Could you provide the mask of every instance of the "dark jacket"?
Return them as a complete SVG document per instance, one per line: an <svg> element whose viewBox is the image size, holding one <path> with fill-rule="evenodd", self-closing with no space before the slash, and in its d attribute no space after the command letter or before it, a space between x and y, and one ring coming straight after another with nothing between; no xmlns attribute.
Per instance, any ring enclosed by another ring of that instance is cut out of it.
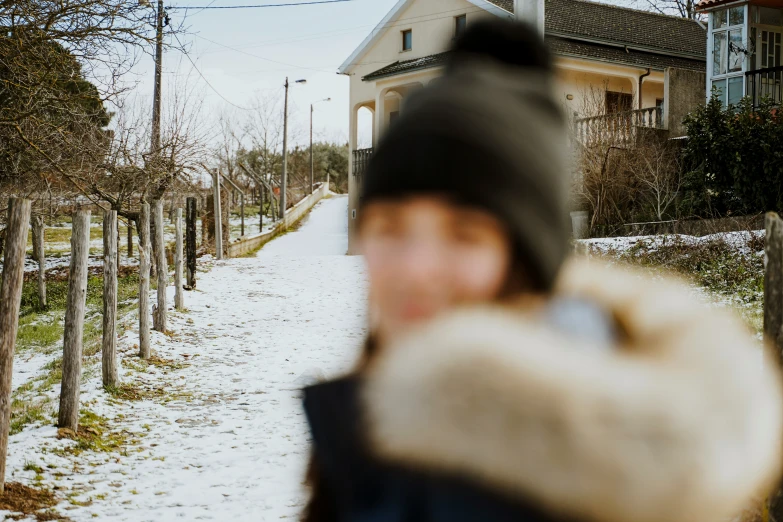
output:
<svg viewBox="0 0 783 522"><path fill-rule="evenodd" d="M709 309L695 301L686 284L589 263L571 262L562 270L554 296L590 300L611 313L619 327L619 340L608 349L596 340L581 341L563 333L533 313L541 303L457 310L371 357L360 375L308 388L304 402L313 434L314 462L320 475L311 484L318 509L312 510L307 522L441 522L587 520L594 522L689 522L730 520L744 508L761 499L778 478L783 437L783 393L777 363L763 360L762 351L742 324L724 309Z"/></svg>
<svg viewBox="0 0 783 522"><path fill-rule="evenodd" d="M315 464L319 470L321 487L325 487L318 514L318 520L324 522L548 522L553 520L532 506L511 497L499 494L470 479L384 463L371 455L361 435L362 420L358 400L360 381L358 377L350 377L306 388L304 404L313 436Z"/></svg>

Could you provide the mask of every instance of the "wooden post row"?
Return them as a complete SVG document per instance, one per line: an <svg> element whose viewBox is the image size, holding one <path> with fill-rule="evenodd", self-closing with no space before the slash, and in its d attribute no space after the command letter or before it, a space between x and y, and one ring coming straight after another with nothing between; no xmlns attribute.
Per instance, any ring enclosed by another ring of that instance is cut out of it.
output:
<svg viewBox="0 0 783 522"><path fill-rule="evenodd" d="M223 243L222 220L223 212L222 214L221 203L220 174L216 168L213 173L214 208L215 220L215 237L216 259L221 261L223 258Z"/></svg>
<svg viewBox="0 0 783 522"><path fill-rule="evenodd" d="M139 283L139 345L140 349L139 356L147 360L150 356L150 314L149 303L150 281L150 258L151 254L150 221L150 205L144 201L141 206L139 217L139 264L140 268Z"/></svg>
<svg viewBox="0 0 783 522"><path fill-rule="evenodd" d="M74 213L72 221L71 256L65 317L63 349L62 376L58 422L59 427L68 428L74 431L78 430L80 384L82 364L83 333L87 288L90 223L90 210L81 210Z"/></svg>
<svg viewBox="0 0 783 522"><path fill-rule="evenodd" d="M8 208L2 276L2 283L0 287L0 495L4 490L4 484L8 438L10 429L13 357L18 329L18 322L22 291L26 248L31 209L31 201L21 199L10 199Z"/></svg>
<svg viewBox="0 0 783 522"><path fill-rule="evenodd" d="M104 212L103 231L104 258L103 263L103 314L102 359L102 382L105 387L116 386L118 381L117 360L117 338L116 329L118 284L117 280L118 258L118 223L116 211L112 210Z"/></svg>
<svg viewBox="0 0 783 522"><path fill-rule="evenodd" d="M197 199L193 197L188 197L186 204L186 218L187 222L186 229L186 246L187 264L186 289L193 290L196 288L196 253L197 249L196 240L196 223L198 218L197 209Z"/></svg>
<svg viewBox="0 0 783 522"><path fill-rule="evenodd" d="M183 252L182 219L182 209L177 207L175 214L176 247L175 248L175 307L178 311L184 309L183 283L182 278Z"/></svg>
<svg viewBox="0 0 783 522"><path fill-rule="evenodd" d="M127 254L128 258L133 257L133 222L131 219L127 219Z"/></svg>
<svg viewBox="0 0 783 522"><path fill-rule="evenodd" d="M39 306L41 310L47 309L46 280L46 269L45 265L46 261L44 248L45 230L45 224L42 216L36 216L32 221L34 255L38 264L38 290Z"/></svg>
<svg viewBox="0 0 783 522"><path fill-rule="evenodd" d="M163 204L163 200L155 200L153 203L154 207L153 211L154 229L155 236L153 239L155 243L154 251L156 257L155 261L157 273L157 302L153 319L153 329L160 332L166 332L167 322L167 306L166 289L168 282L168 271L165 250L164 231Z"/></svg>

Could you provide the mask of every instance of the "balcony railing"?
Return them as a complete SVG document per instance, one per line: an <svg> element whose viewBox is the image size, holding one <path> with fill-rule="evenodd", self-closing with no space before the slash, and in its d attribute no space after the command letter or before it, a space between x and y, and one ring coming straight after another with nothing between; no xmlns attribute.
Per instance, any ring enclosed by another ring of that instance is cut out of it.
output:
<svg viewBox="0 0 783 522"><path fill-rule="evenodd" d="M368 148L364 149L353 150L353 170L352 174L360 185L367 167L373 154L373 148Z"/></svg>
<svg viewBox="0 0 783 522"><path fill-rule="evenodd" d="M585 144L605 142L614 143L626 143L635 139L638 128L663 129L663 112L661 106L643 109L619 112L606 115L577 119L574 122L574 130L576 139Z"/></svg>
<svg viewBox="0 0 783 522"><path fill-rule="evenodd" d="M754 107L758 107L760 103L763 99L767 99L776 104L780 104L783 100L783 66L767 68L746 72L747 86L747 95L752 97Z"/></svg>

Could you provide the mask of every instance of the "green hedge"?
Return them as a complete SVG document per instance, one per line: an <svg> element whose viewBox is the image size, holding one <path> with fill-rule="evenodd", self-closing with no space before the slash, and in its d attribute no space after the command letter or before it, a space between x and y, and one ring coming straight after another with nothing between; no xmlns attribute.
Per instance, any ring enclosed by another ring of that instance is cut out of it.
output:
<svg viewBox="0 0 783 522"><path fill-rule="evenodd" d="M688 138L683 157L684 177L683 195L680 205L681 214L704 217L754 214L783 208L783 116L771 101L765 100L756 108L748 97L744 99L737 105L724 109L714 92L710 101L687 116L685 120Z"/></svg>

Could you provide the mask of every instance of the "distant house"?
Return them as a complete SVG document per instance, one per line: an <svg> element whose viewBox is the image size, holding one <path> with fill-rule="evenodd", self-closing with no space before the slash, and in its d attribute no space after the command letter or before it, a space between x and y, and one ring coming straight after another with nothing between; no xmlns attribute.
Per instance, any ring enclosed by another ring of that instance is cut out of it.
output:
<svg viewBox="0 0 783 522"><path fill-rule="evenodd" d="M714 88L724 105L735 104L746 96L750 96L756 105L765 97L779 104L783 99L783 65L782 61L783 15L783 0L754 0L748 1L702 0L698 5L699 10L708 14L708 30L707 45L708 51L706 88L709 96Z"/></svg>
<svg viewBox="0 0 783 522"><path fill-rule="evenodd" d="M559 96L566 112L572 118L577 139L585 139L595 126L625 131L638 126L668 129L672 135L682 135L681 119L693 106L704 101L707 35L706 28L696 21L580 0L545 0L545 40L555 54ZM373 145L404 108L404 98L441 75L452 40L471 23L479 19L494 16L514 18L514 0L400 0L340 68L340 73L350 76L349 142L351 151L349 221L352 238L358 203L358 193L364 168L372 153L372 148L358 149L358 113L364 107L373 114Z"/></svg>

